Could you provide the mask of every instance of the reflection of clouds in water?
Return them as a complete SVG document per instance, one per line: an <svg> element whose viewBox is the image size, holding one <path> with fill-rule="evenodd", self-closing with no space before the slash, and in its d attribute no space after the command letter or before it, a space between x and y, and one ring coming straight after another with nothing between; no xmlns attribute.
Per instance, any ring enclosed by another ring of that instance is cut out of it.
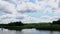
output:
<svg viewBox="0 0 60 34"><path fill-rule="evenodd" d="M12 30L13 31L6 29L1 30L2 32L2 34L15 34L16 31ZM0 32L0 34L1 34L1 33Z"/></svg>
<svg viewBox="0 0 60 34"><path fill-rule="evenodd" d="M24 29L20 31L16 30L13 30L3 29L3 31L0 27L0 34L60 34L60 31L48 31L42 30L30 29Z"/></svg>

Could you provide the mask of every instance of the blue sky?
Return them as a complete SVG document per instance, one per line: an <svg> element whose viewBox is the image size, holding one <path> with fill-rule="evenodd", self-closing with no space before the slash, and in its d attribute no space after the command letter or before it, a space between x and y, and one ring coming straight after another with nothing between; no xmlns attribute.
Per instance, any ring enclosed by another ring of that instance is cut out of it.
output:
<svg viewBox="0 0 60 34"><path fill-rule="evenodd" d="M21 21L25 23L30 23L37 22L35 23L42 22L51 22L58 19L59 17L60 19L60 9L59 4L60 0L0 0L0 23L7 23L17 21ZM4 8L4 9L3 10L3 8ZM1 9L2 9L2 10L1 11ZM6 19L6 17L7 17L7 18ZM4 20L4 18L5 18L5 19ZM7 20L8 20L8 21L7 22Z"/></svg>

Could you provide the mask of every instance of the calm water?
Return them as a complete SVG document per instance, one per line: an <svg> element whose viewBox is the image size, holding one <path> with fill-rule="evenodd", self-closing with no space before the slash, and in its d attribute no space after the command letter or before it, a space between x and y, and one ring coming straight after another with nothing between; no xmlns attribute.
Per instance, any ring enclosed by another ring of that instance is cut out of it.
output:
<svg viewBox="0 0 60 34"><path fill-rule="evenodd" d="M13 30L3 29L0 28L0 34L60 34L60 31L46 31L42 30L30 29L24 29L20 31Z"/></svg>

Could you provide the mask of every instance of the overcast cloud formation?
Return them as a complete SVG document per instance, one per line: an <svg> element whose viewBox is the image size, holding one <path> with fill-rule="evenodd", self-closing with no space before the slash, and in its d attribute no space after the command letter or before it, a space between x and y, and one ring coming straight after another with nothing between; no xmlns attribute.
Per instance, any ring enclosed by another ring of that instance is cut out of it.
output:
<svg viewBox="0 0 60 34"><path fill-rule="evenodd" d="M60 12L60 0L0 0L0 23L6 23L18 21L21 21L25 23L30 23L43 22L52 22L54 20L58 20L56 19L60 18L60 14L59 16Z"/></svg>

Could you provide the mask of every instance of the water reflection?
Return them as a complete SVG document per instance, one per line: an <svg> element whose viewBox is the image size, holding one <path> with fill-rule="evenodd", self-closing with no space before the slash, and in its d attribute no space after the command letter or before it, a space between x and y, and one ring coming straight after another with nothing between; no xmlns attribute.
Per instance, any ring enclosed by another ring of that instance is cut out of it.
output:
<svg viewBox="0 0 60 34"><path fill-rule="evenodd" d="M24 29L20 31L13 30L3 29L0 28L0 34L60 34L60 31L46 31L42 30L30 29Z"/></svg>

